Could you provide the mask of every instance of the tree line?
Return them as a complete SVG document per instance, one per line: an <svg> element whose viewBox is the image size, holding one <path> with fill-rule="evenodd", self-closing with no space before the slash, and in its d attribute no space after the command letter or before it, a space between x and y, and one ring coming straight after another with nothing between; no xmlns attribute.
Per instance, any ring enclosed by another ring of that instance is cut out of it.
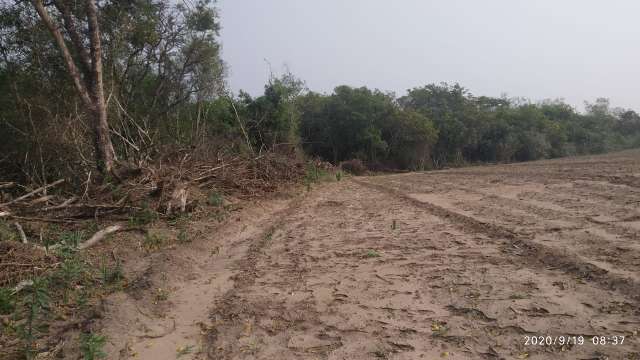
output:
<svg viewBox="0 0 640 360"><path fill-rule="evenodd" d="M185 149L203 157L230 154L256 155L265 151L284 151L321 158L335 164L357 158L373 169L428 169L474 162L512 162L603 152L640 146L640 116L632 110L612 108L606 99L598 99L581 113L560 100L534 103L520 99L475 96L460 85L432 84L407 90L402 96L364 87L337 86L330 94L308 91L303 81L288 73L271 77L259 97L243 92L231 94L226 83L226 64L221 60L219 37L220 21L214 3L208 0L178 3L156 0L83 0L19 1L1 0L0 7L0 171L5 178L43 183L52 179L90 173L94 169L106 176L117 176L118 164L139 165Z"/></svg>
<svg viewBox="0 0 640 360"><path fill-rule="evenodd" d="M534 103L526 100L475 96L460 85L432 84L408 90L404 96L397 97L393 94L365 88L337 87L331 95L311 93L299 98L301 140L308 153L330 160L335 163L353 158L361 159L372 166L390 169L416 169L435 168L473 162L507 162L526 161L567 156L600 153L640 146L640 117L635 111L610 107L609 100L601 98L586 106L585 113L579 113L571 106L560 100L550 100Z"/></svg>

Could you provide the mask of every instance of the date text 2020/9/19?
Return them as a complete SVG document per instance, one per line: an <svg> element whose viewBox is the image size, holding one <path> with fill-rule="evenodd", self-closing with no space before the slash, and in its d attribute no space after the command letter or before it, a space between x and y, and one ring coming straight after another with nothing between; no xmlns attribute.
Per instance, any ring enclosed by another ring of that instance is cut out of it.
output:
<svg viewBox="0 0 640 360"><path fill-rule="evenodd" d="M615 345L623 345L626 336L612 335L614 336L581 336L571 335L563 336L540 335L536 336L524 336L525 346L532 346L575 345Z"/></svg>

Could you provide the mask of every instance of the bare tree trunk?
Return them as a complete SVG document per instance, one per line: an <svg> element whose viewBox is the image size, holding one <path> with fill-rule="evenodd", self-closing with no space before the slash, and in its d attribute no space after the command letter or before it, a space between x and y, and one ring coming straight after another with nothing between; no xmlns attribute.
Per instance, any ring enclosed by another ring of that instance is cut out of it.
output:
<svg viewBox="0 0 640 360"><path fill-rule="evenodd" d="M97 8L95 0L87 0L87 13L89 28L91 48L92 74L92 89L94 105L94 141L96 150L98 169L104 173L111 173L113 169L115 154L109 133L105 100L104 100L102 59L100 34L97 16Z"/></svg>
<svg viewBox="0 0 640 360"><path fill-rule="evenodd" d="M97 8L95 0L86 0L89 35L91 64L88 63L87 50L82 47L82 41L74 23L71 14L63 0L58 0L54 3L62 13L65 27L80 56L81 67L84 71L82 74L77 66L61 32L59 27L54 22L44 5L42 0L31 0L38 14L52 35L61 53L68 71L79 94L92 119L91 126L93 133L96 163L99 170L103 173L112 173L115 160L115 153L110 136L104 95L102 73L102 60L100 36L97 15Z"/></svg>

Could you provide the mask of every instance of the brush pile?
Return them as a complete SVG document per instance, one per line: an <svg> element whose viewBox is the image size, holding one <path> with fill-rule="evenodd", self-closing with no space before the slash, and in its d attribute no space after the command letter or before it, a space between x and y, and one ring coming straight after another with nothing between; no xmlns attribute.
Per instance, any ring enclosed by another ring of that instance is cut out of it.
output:
<svg viewBox="0 0 640 360"><path fill-rule="evenodd" d="M290 156L273 153L268 153L254 157L218 157L216 163L195 161L187 154L180 157L176 155L152 165L137 167L121 167L113 181L105 181L88 172L85 182L77 179L62 179L34 188L23 187L11 182L0 183L0 219L17 223L34 222L66 224L79 223L88 220L99 220L120 221L129 219L132 214L143 212L152 212L159 216L170 216L178 212L187 212L193 210L209 191L214 191L238 198L245 199L272 193L300 180L305 176L305 163ZM24 231L19 230L22 242L26 242Z"/></svg>

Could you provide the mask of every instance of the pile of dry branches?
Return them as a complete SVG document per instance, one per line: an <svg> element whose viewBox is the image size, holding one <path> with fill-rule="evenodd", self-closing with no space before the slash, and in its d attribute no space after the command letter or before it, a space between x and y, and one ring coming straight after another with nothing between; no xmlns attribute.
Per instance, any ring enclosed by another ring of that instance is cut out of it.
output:
<svg viewBox="0 0 640 360"><path fill-rule="evenodd" d="M252 159L236 162L224 168L202 168L201 173L192 180L202 187L213 187L240 197L253 197L276 191L289 184L297 182L305 175L304 162L293 160L289 157L273 153L269 153Z"/></svg>
<svg viewBox="0 0 640 360"><path fill-rule="evenodd" d="M12 224L23 243L32 243L34 239L28 237L21 224L46 223L55 223L72 226L88 220L106 222L112 224L93 236L97 236L130 229L126 224L112 225L127 220L140 211L155 212L158 217L173 215L178 212L187 212L196 208L211 190L238 198L249 198L276 191L301 179L305 173L305 163L286 155L268 153L253 157L218 157L215 163L192 160L190 152L182 156L139 167L121 169L117 180L107 182L98 180L89 172L81 187L71 188L66 180L62 179L31 189L10 182L0 183L0 219Z"/></svg>

